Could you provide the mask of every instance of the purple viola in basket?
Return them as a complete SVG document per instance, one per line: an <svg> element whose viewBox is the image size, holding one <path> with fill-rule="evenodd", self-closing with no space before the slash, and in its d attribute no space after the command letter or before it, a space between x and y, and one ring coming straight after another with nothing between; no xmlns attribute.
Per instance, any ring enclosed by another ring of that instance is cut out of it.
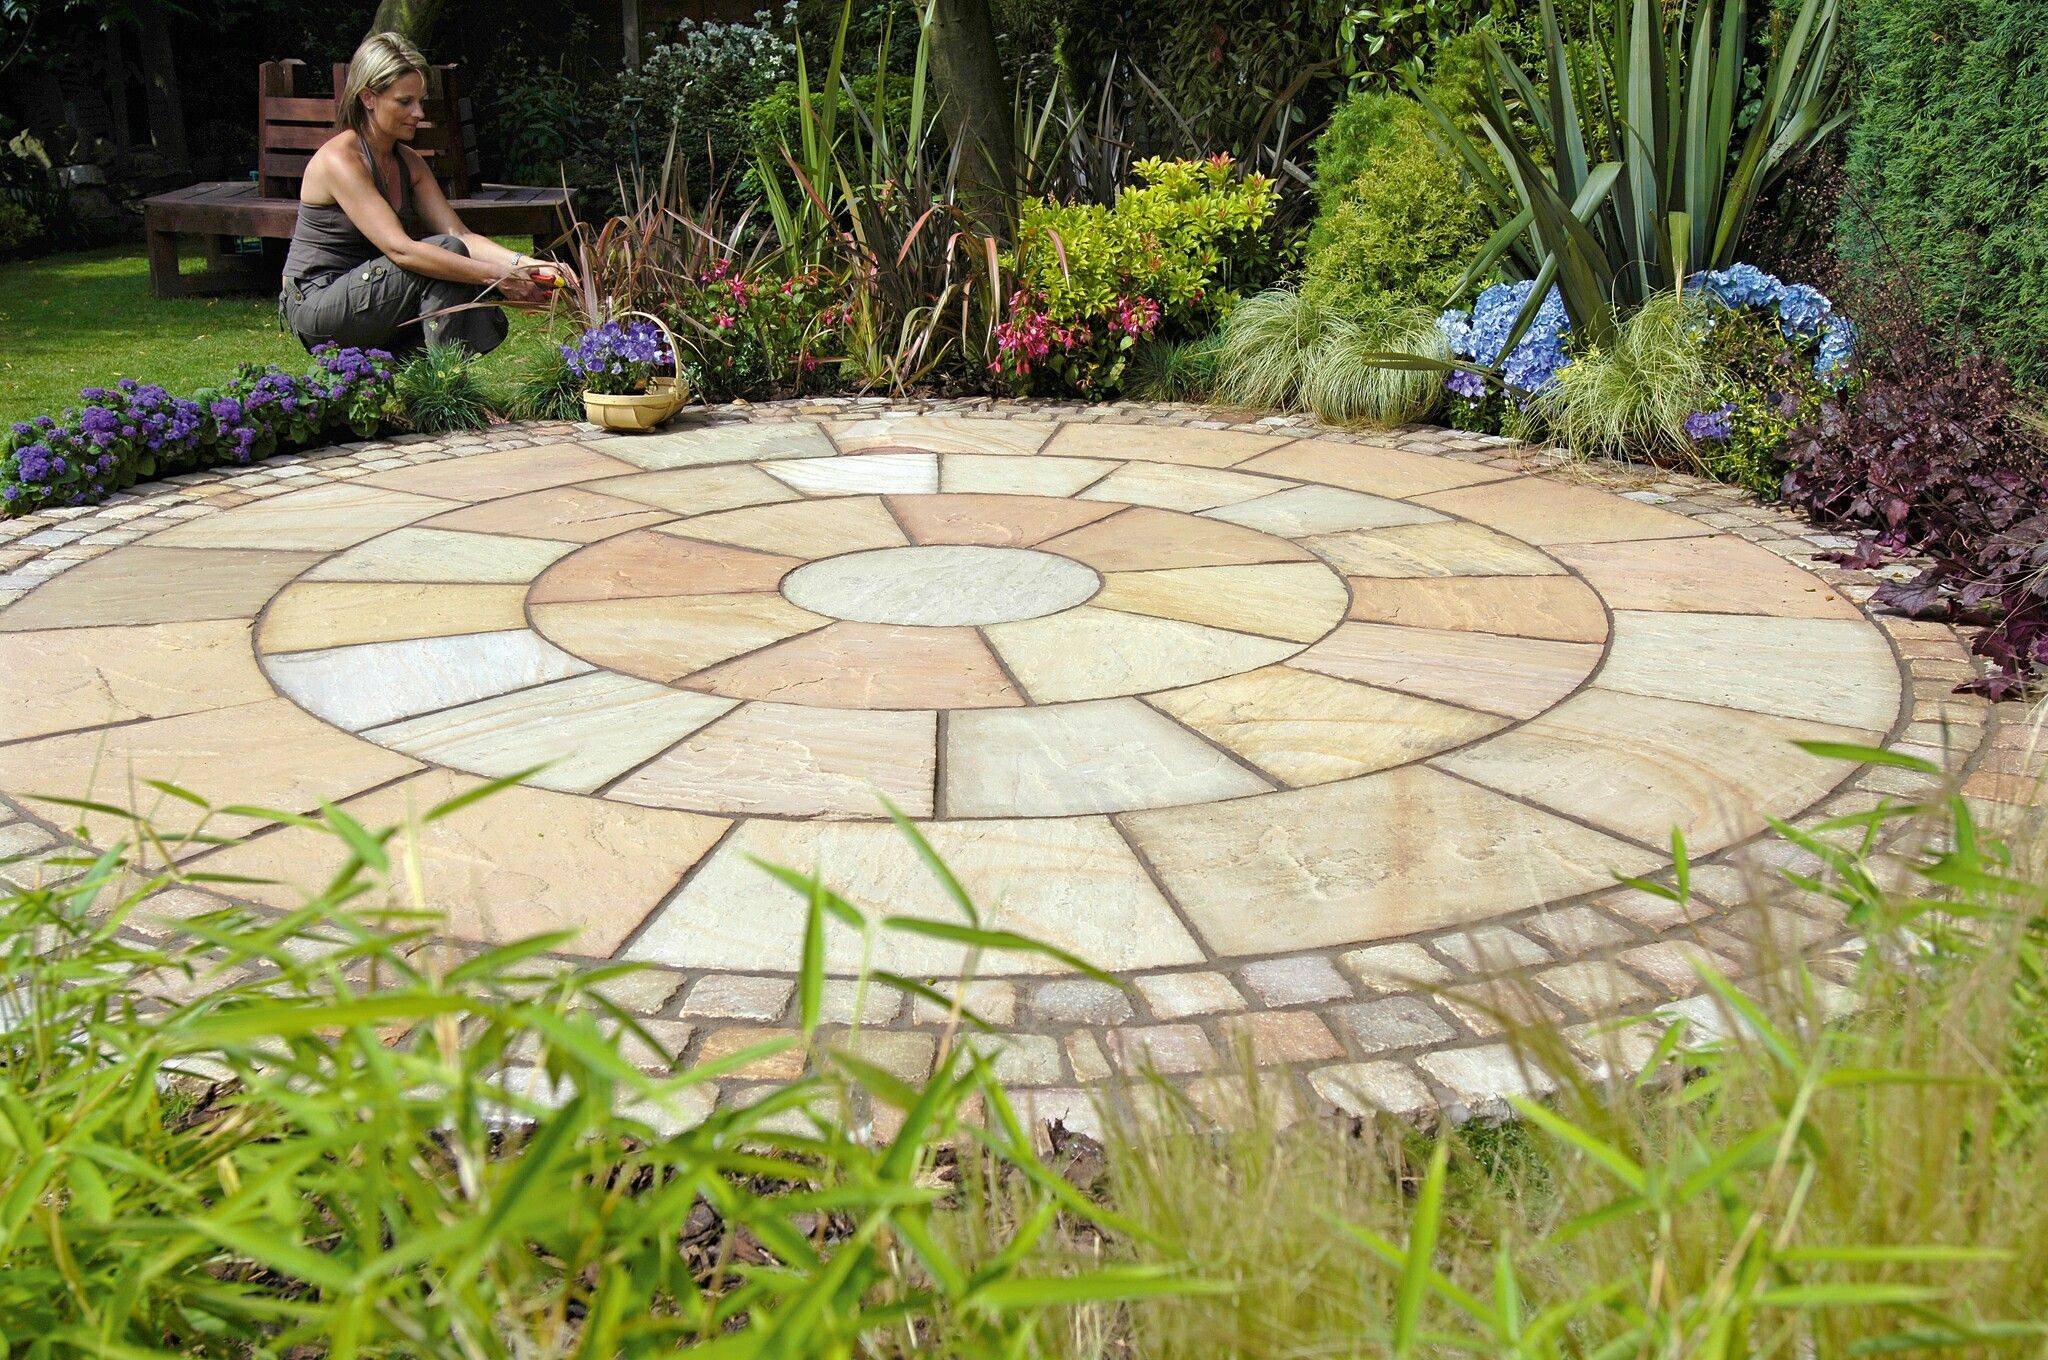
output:
<svg viewBox="0 0 2048 1360"><path fill-rule="evenodd" d="M586 330L574 344L561 346L562 356L571 373L580 379L586 391L618 395L643 392L654 375L673 369L674 357L661 330L650 321L612 322Z"/></svg>

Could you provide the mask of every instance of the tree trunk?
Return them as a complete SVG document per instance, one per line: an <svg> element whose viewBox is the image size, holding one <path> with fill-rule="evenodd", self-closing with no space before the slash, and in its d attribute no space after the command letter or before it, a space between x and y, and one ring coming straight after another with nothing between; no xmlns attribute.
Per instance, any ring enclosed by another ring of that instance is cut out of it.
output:
<svg viewBox="0 0 2048 1360"><path fill-rule="evenodd" d="M167 6L161 2L141 5L138 15L141 59L147 103L150 134L155 147L172 169L184 169L189 161L184 118L168 24Z"/></svg>
<svg viewBox="0 0 2048 1360"><path fill-rule="evenodd" d="M103 59L105 67L106 88L111 117L111 134L116 145L125 150L132 146L133 136L130 120L129 95L129 73L124 49L122 24L109 22L103 31Z"/></svg>
<svg viewBox="0 0 2048 1360"><path fill-rule="evenodd" d="M444 0L380 0L369 33L395 31L406 37L417 47L425 52L444 4Z"/></svg>
<svg viewBox="0 0 2048 1360"><path fill-rule="evenodd" d="M960 142L959 191L963 207L984 231L1002 232L1009 223L1015 155L1013 140L1013 96L1000 67L988 0L934 0L931 22L930 67L934 90L940 101L941 124L949 138Z"/></svg>

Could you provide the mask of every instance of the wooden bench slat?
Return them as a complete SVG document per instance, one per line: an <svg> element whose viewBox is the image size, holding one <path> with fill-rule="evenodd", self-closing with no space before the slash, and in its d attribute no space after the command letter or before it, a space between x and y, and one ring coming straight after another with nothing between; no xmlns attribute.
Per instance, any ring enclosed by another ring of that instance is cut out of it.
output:
<svg viewBox="0 0 2048 1360"><path fill-rule="evenodd" d="M263 96L260 102L262 118L266 122L324 123L332 129L336 120L336 100L332 97L307 97Z"/></svg>

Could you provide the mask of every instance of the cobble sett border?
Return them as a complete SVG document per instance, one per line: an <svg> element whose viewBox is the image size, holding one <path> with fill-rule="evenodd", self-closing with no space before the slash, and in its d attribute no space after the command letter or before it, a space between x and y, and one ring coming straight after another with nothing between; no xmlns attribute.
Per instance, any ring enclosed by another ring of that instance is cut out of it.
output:
<svg viewBox="0 0 2048 1360"><path fill-rule="evenodd" d="M1077 979L975 981L965 1003L999 1033L971 1041L985 1052L1015 1031L1000 1066L1026 1116L1091 1127L1094 1097L1150 1067L1213 1115L1229 1107L1234 1074L1258 1067L1276 1112L1382 1110L1411 1119L1502 1114L1505 1096L1548 1092L1554 1079L1528 1067L1501 1035L1518 1011L1558 1022L1590 1070L1641 1064L1654 1033L1612 1030L1609 1002L1685 1015L1710 1033L1729 1024L1699 987L1696 964L1751 977L1798 953L1813 959L1823 1003L1841 1004L1858 949L1830 898L1785 891L1774 870L1816 871L1816 859L1792 844L1756 837L1695 864L1686 906L1625 886L1504 917L1360 948L1330 948L1133 974L1119 990ZM854 397L715 407L685 416L681 430L733 423L920 415L1243 430L1380 446L1568 479L1679 513L1762 546L1840 590L1888 637L1912 698L1891 735L1892 749L1934 760L1974 806L2005 818L2032 804L2039 768L2027 705L1952 692L1979 671L1958 628L1869 610L1871 594L1902 565L1856 571L1822 559L1855 543L1730 487L1667 470L1589 461L1505 439L1420 425L1356 433L1298 416L1249 416L1187 405ZM246 468L191 472L119 494L100 506L48 510L0 524L0 608L70 567L182 521L311 486L467 455L568 440L592 446L619 437L579 422L529 422L455 436L404 435L291 455ZM692 1062L797 1031L789 976L651 970L606 984L607 996ZM824 1035L912 1078L927 1071L952 1027L937 1005L847 983L828 983ZM1896 768L1865 767L1797 819L1800 825L1871 810L1886 798L1925 794L1939 781ZM10 801L0 799L0 857L21 854L30 873L62 850L61 839ZM740 1071L692 1108L698 1118L717 1100L748 1104L793 1070L789 1055ZM181 913L219 903L207 893L177 888ZM189 994L193 985L167 978L158 990L167 999ZM1768 912L1742 906L1767 891L1775 898Z"/></svg>

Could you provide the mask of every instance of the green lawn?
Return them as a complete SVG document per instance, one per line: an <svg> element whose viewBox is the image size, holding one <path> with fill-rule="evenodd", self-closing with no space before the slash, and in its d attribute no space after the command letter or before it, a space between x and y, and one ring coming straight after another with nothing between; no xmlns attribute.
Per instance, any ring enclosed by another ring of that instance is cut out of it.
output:
<svg viewBox="0 0 2048 1360"><path fill-rule="evenodd" d="M157 301L149 292L146 260L140 244L0 264L0 424L41 414L59 414L83 386L109 384L123 376L160 383L179 395L221 380L243 361L273 362L296 370L308 362L301 344L278 324L274 297L242 295ZM484 362L488 370L503 362L542 323L530 315L513 313L513 340Z"/></svg>

